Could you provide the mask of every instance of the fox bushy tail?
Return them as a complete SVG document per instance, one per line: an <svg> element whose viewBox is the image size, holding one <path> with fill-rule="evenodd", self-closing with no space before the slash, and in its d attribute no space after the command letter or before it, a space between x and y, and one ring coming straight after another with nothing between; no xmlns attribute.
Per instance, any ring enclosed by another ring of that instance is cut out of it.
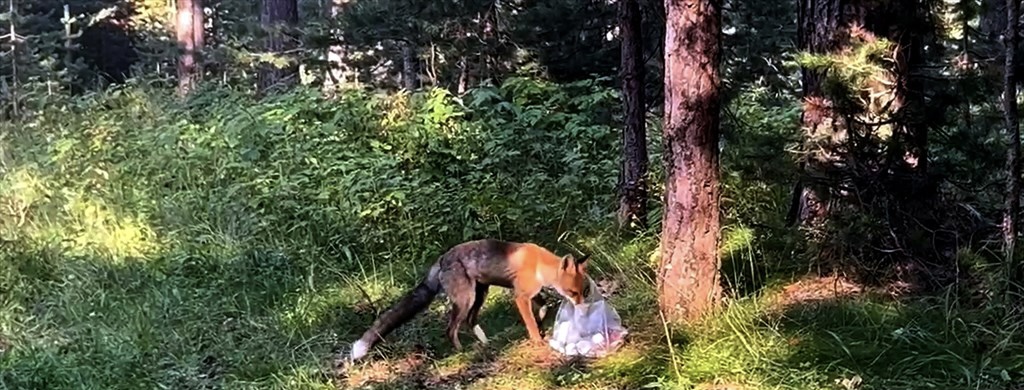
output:
<svg viewBox="0 0 1024 390"><path fill-rule="evenodd" d="M440 275L440 263L435 263L429 270L427 275L417 286L407 293L397 302L390 307L376 319L369 329L364 332L361 338L352 344L351 357L352 361L360 359L366 355L370 349L391 332L401 325L405 323L424 310L429 306L441 290Z"/></svg>

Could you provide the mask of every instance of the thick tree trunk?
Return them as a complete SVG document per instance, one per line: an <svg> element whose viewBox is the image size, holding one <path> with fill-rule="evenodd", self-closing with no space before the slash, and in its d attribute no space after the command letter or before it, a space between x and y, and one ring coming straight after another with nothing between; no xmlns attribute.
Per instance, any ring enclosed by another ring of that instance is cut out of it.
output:
<svg viewBox="0 0 1024 390"><path fill-rule="evenodd" d="M826 221L829 217L833 194L828 184L842 157L834 153L839 145L845 143L848 123L843 119L845 115L867 116L860 122L892 122L895 141L889 144L887 154L890 171L906 178L890 181L896 184L889 189L904 193L906 199L924 199L930 195L927 179L928 155L928 136L921 78L914 75L913 69L918 68L924 63L924 42L931 32L926 5L916 0L877 3L860 0L799 0L798 39L800 48L814 54L839 53L853 35L867 39L886 38L896 44L895 69L878 77L889 80L872 86L872 99L880 99L861 108L860 112L836 112L835 101L821 89L825 74L811 69L802 69L804 104L802 123L804 134L804 150L808 151L801 162L803 178L795 187L788 222L813 225ZM857 131L875 131L879 129L863 129Z"/></svg>
<svg viewBox="0 0 1024 390"><path fill-rule="evenodd" d="M276 86L289 86L298 82L298 64L291 60L292 52L296 47L296 41L290 34L292 28L297 24L298 16L296 0L262 0L261 7L260 21L265 34L264 42L265 50L281 60L287 60L287 64L280 67L273 64L265 63L261 65L258 74L258 86L261 93L267 91Z"/></svg>
<svg viewBox="0 0 1024 390"><path fill-rule="evenodd" d="M327 50L327 58L328 68L325 75L324 88L324 92L329 95L334 94L338 88L346 83L344 62L345 52L344 46L340 43L336 43L329 46ZM327 8L326 12L332 20L338 19L342 13L347 0L327 0ZM332 32L332 38L339 39L341 31L335 28Z"/></svg>
<svg viewBox="0 0 1024 390"><path fill-rule="evenodd" d="M800 49L815 54L823 54L833 52L839 45L837 34L843 21L843 5L840 0L800 0L798 16L798 42ZM830 163L827 157L816 153L809 153L800 164L803 177L794 187L791 206L787 223L792 224L805 224L823 221L827 218L828 188L817 184L813 178L825 176ZM801 74L803 89L804 108L801 119L805 137L805 150L814 150L818 148L810 140L832 140L833 136L842 133L838 119L830 101L822 92L822 83L826 75L819 71L803 68Z"/></svg>
<svg viewBox="0 0 1024 390"><path fill-rule="evenodd" d="M180 50L178 58L177 70L178 76L178 94L184 96L193 90L201 75L201 69L198 54L204 43L204 33L203 28L204 24L202 0L177 0L176 15L176 39Z"/></svg>
<svg viewBox="0 0 1024 390"><path fill-rule="evenodd" d="M1014 254L1017 231L1017 220L1021 191L1020 176L1021 172L1020 159L1020 132L1017 114L1017 89L1015 75L1015 53L1018 40L1018 30L1017 23L1007 23L1004 40L1005 52L1003 107L1008 146L1006 167L1007 175L1007 190L1002 230L1004 242L1004 248L1008 270L1008 278L1012 277L1015 268L1014 264ZM1017 20L1019 13L1019 5L1016 0L1007 0L1005 9L1007 20Z"/></svg>
<svg viewBox="0 0 1024 390"><path fill-rule="evenodd" d="M843 3L839 0L800 0L798 16L798 44L800 49L816 54L822 54L831 52L837 48L839 43L836 35L841 26L843 15ZM804 97L822 96L821 85L824 75L820 72L802 68L801 73Z"/></svg>
<svg viewBox="0 0 1024 390"><path fill-rule="evenodd" d="M621 76L625 121L624 119L622 168L620 180L620 203L618 217L620 228L634 223L637 228L643 229L647 226L648 192L647 180L648 166L648 157L646 139L645 118L646 108L644 90L644 77L643 50L641 14L638 0L620 0L621 59Z"/></svg>
<svg viewBox="0 0 1024 390"><path fill-rule="evenodd" d="M876 35L885 36L897 44L895 77L897 81L895 107L901 111L901 118L895 129L896 142L890 144L890 162L895 172L904 176L908 180L896 180L895 192L901 192L904 198L925 201L932 200L931 186L927 182L928 160L928 131L924 93L924 80L914 71L921 68L925 65L924 50L926 37L932 33L925 3L919 0L903 0L894 3L886 12L897 17L887 26L877 26Z"/></svg>
<svg viewBox="0 0 1024 390"><path fill-rule="evenodd" d="M719 193L720 74L718 68L720 62L721 0L666 0L665 73L664 162L666 170L666 184L661 242L661 263L658 278L660 306L667 319L674 322L697 319L718 305L721 296L718 249L720 238Z"/></svg>

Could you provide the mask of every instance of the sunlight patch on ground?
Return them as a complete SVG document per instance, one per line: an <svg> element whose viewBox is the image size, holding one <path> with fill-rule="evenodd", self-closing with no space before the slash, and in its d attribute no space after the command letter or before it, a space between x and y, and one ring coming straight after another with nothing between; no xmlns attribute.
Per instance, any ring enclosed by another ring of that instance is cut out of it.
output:
<svg viewBox="0 0 1024 390"><path fill-rule="evenodd" d="M5 236L17 232L8 230L19 228L25 223L33 206L42 201L48 196L46 188L42 180L34 168L23 166L17 168L10 172L0 170L4 174L0 178L0 214L9 221L3 224Z"/></svg>
<svg viewBox="0 0 1024 390"><path fill-rule="evenodd" d="M155 233L144 221L132 216L118 216L101 200L80 194L71 194L64 209L69 217L70 229L74 234L71 254L86 255L93 251L105 254L117 262L132 258L144 258L159 251L160 247Z"/></svg>
<svg viewBox="0 0 1024 390"><path fill-rule="evenodd" d="M30 167L22 166L0 177L0 215L3 219L1 235L8 241L25 240L31 245L43 245L47 243L61 243L70 255L79 256L97 255L118 262L129 259L146 258L158 252L162 247L156 234L146 221L136 216L119 214L102 199L76 190L66 190L60 195L51 194L47 177L41 176Z"/></svg>
<svg viewBox="0 0 1024 390"><path fill-rule="evenodd" d="M870 287L840 276L806 276L782 287L779 291L769 294L767 302L772 310L778 310L795 305L826 301L827 300L852 298L865 295L880 297L886 295L883 289Z"/></svg>

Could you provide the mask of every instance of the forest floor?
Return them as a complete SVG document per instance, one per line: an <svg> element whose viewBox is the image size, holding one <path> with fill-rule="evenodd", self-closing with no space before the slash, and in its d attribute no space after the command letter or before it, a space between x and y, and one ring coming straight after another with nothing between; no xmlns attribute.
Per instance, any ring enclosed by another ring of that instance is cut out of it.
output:
<svg viewBox="0 0 1024 390"><path fill-rule="evenodd" d="M562 359L551 348L530 346L507 293L492 292L480 318L492 344L482 349L464 333L464 351L455 353L443 337L444 307L442 300L394 333L363 361L347 367L336 365L337 358L385 306L409 286L412 279L395 282L395 271L383 266L360 275L337 267L329 258L300 270L272 256L240 256L230 263L181 258L172 263L104 263L45 256L30 257L9 258L10 268L0 269L0 314L0 389L63 388L102 389L168 388L179 389L627 389L650 388L723 389L1021 389L1024 361L1017 324L986 324L976 310L958 307L942 296L901 297L839 278L806 276L774 283L749 296L728 300L722 311L705 322L669 333L656 314L654 294L649 282L621 268L605 266L597 278L616 278L620 287L608 298L630 332L626 344L612 356L591 361Z"/></svg>
<svg viewBox="0 0 1024 390"><path fill-rule="evenodd" d="M649 316L627 316L623 318L631 333L628 343L615 354L598 360L568 359L549 348L529 346L508 302L490 301L493 313L485 328L498 331L498 344L457 353L434 343L435 354L427 353L420 338L410 337L399 342L406 345L337 372L336 382L340 388L588 389L685 388L728 390L760 389L954 388L965 379L979 388L1005 388L1020 383L1021 372L1015 372L1010 380L997 384L989 378L970 378L975 364L999 366L993 362L971 361L971 347L956 339L958 331L938 321L936 307L928 297L902 298L884 289L863 286L841 277L805 276L768 290L758 296L734 301L719 315L678 335L671 335L672 344L666 343L666 327ZM442 319L434 315L415 321L416 332L441 332ZM631 297L613 296L609 301L618 306ZM1004 377L1011 375L1004 369L997 370Z"/></svg>

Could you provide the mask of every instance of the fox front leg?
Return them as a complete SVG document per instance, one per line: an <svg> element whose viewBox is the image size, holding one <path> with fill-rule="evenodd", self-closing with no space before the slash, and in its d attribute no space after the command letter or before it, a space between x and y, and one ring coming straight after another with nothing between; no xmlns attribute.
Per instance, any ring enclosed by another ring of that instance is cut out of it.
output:
<svg viewBox="0 0 1024 390"><path fill-rule="evenodd" d="M527 329L528 334L531 341L538 343L544 342L539 330L539 324L532 310L532 298L528 295L520 295L515 298L515 302L523 322Z"/></svg>

